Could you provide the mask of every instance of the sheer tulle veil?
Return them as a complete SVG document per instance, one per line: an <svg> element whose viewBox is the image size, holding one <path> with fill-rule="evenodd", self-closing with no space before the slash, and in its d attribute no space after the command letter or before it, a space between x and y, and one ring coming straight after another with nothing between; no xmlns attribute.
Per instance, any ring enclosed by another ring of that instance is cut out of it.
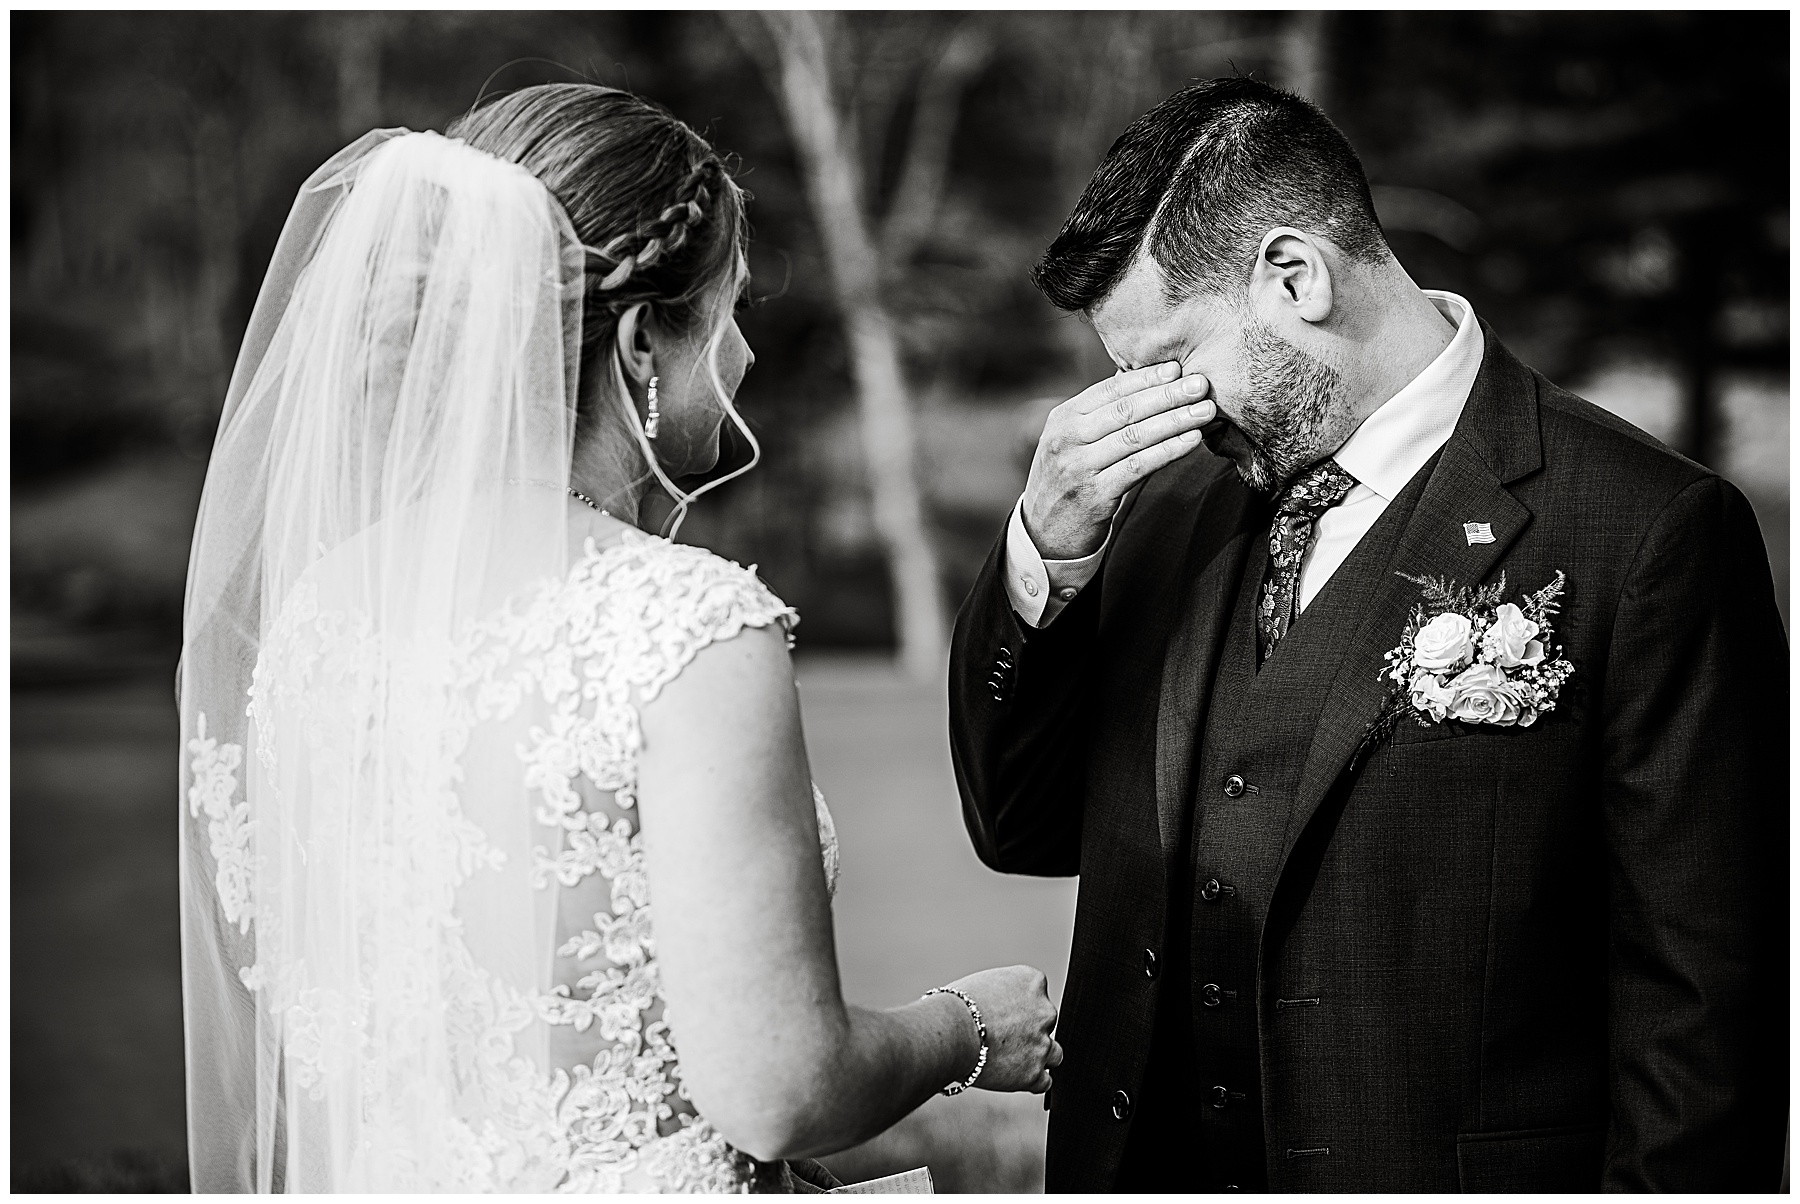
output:
<svg viewBox="0 0 1800 1204"><path fill-rule="evenodd" d="M472 1091L447 1051L445 1026L472 1008L503 1012L550 981L552 905L528 883L534 827L515 749L526 731L555 719L529 700L491 724L451 674L470 622L501 607L524 585L568 571L567 515L585 252L561 207L531 172L436 134L389 130L365 135L307 180L284 228L231 381L192 544L179 683L182 732L181 887L191 1167L196 1190L416 1190L434 1183L440 1168L482 1158L513 1158L506 1182L532 1183L532 1152L495 1134L496 1101ZM523 1009L504 1057L545 1069L549 1034Z"/></svg>

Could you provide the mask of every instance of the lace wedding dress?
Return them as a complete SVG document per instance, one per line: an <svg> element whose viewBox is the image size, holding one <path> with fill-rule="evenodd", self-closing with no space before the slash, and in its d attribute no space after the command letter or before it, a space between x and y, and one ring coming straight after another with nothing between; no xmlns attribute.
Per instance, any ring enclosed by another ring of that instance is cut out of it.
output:
<svg viewBox="0 0 1800 1204"><path fill-rule="evenodd" d="M781 1188L782 1168L758 1163L729 1146L685 1096L674 1018L662 994L636 793L640 704L653 699L704 648L750 627L792 626L797 616L747 569L699 549L627 531L618 544L588 548L564 580L546 583L463 630L449 648L412 650L445 686L453 740L465 744L481 727L506 727L526 699L547 704L548 726L534 725L517 741L513 769L530 791L535 838L526 865L461 814L458 795L474 783L422 779L391 793L393 809L365 845L379 859L391 826L415 831L410 857L435 864L438 872L403 876L411 892L400 897L376 863L349 877L372 895L354 909L375 932L359 943L364 959L378 953L392 964L362 967L360 977L381 979L385 1015L312 981L308 961L260 914L256 964L242 970L243 981L283 1023L285 1070L298 1096L324 1100L324 1086L347 1073L380 1081L364 1092L352 1181L446 1191L723 1192ZM258 746L252 771L277 781L283 756L312 757L314 773L355 774L353 758L320 765L318 750L355 748L359 723L382 703L370 667L394 651L369 647L367 618L333 608L327 591L308 580L289 597L267 635L251 689L250 717L257 732L302 731L307 749ZM554 922L550 981L520 982L490 950L474 956L463 936L484 896L482 879L524 873ZM212 820L219 893L246 922L256 913L249 843L231 829L240 749L207 738L190 743L193 806ZM417 1099L387 1081L419 1056L442 1056L458 1070L453 1099L425 1111L445 1118L446 1133L417 1133ZM829 812L815 787L814 800L827 882L835 888L838 849ZM447 1033L448 1049L421 1051L429 1034L407 1031L407 990L422 1009L437 999L447 1015L420 1014L416 1027ZM317 809L314 828L355 824L360 818ZM523 1053L534 1033L547 1062Z"/></svg>
<svg viewBox="0 0 1800 1204"><path fill-rule="evenodd" d="M298 191L252 313L219 423L190 553L178 690L181 721L180 885L189 1165L196 1191L715 1191L793 1187L785 1165L762 1166L730 1147L684 1095L678 1033L662 992L646 873L638 777L640 711L705 647L751 627L792 626L796 616L747 570L694 548L627 531L616 543L574 551L569 497L590 259L557 199L526 169L437 134L370 132L321 166ZM620 491L656 458L627 395L594 414L597 443L623 456L598 492ZM816 804L827 881L836 868L831 822Z"/></svg>

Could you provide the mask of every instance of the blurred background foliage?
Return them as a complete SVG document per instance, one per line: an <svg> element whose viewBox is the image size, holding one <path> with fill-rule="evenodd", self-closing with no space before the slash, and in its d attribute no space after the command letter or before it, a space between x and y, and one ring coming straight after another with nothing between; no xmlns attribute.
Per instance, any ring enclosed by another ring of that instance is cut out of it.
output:
<svg viewBox="0 0 1800 1204"><path fill-rule="evenodd" d="M824 18L825 48L878 255L879 303L895 327L917 452L910 458L945 609L959 600L1014 495L1042 409L1111 369L1089 329L1039 299L1025 276L1112 138L1137 113L1190 78L1248 71L1314 96L1362 152L1394 248L1421 284L1461 291L1524 359L1726 472L1756 494L1774 542L1785 546L1787 270L1787 15L1778 13L864 13ZM759 359L741 398L767 447L768 465L700 508L689 537L751 562L805 614L808 645L892 647L897 619L858 416L855 359L793 133L750 32L713 13L13 13L13 574L19 635L131 629L174 639L191 511L238 340L296 185L333 151L371 126L441 127L485 92L579 77L628 87L661 101L732 154L755 197L753 267L762 304L743 323Z"/></svg>
<svg viewBox="0 0 1800 1204"><path fill-rule="evenodd" d="M857 648L922 666L1002 525L1048 407L1113 369L1088 327L1038 298L1026 276L1111 141L1136 115L1192 78L1249 72L1314 97L1362 153L1392 245L1419 284L1462 292L1522 359L1736 480L1756 504L1786 606L1788 529L1788 14L1780 12L1165 12L739 14L608 12L12 13L13 1185L86 1190L180 1187L183 1171L172 811L176 740L170 685L191 524L234 352L295 189L330 154L371 127L439 128L486 93L580 77L656 98L731 154L753 200L756 307L742 321L759 358L739 401L767 449L765 466L700 504L683 536L750 564L803 613L800 671L814 770L840 812L848 872L837 910L846 986L881 1004L991 960L1035 960L1060 984L1073 896L1067 883L1021 883L982 871L961 838L943 738L943 689L818 654ZM1029 1190L1042 1185L1042 1111L978 1091L933 1105L835 1164L857 1176L929 1162L951 1190Z"/></svg>

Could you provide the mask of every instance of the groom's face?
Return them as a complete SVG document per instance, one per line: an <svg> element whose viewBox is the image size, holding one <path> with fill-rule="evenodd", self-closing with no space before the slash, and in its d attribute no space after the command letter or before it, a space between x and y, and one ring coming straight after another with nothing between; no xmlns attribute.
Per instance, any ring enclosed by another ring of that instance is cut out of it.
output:
<svg viewBox="0 0 1800 1204"><path fill-rule="evenodd" d="M1232 460L1249 487L1269 493L1334 448L1326 445L1344 390L1340 372L1293 343L1255 312L1250 300L1196 296L1171 305L1164 299L1162 273L1152 259L1141 259L1090 314L1095 328L1121 371L1167 361L1180 363L1183 375L1205 375L1222 417L1202 432L1209 449Z"/></svg>

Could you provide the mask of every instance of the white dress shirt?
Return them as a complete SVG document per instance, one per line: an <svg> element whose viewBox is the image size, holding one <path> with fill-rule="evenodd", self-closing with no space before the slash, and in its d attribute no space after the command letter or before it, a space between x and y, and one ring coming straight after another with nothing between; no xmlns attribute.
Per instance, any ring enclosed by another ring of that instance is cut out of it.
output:
<svg viewBox="0 0 1800 1204"><path fill-rule="evenodd" d="M1297 604L1303 611L1422 466L1449 440L1475 382L1484 354L1484 338L1470 304L1461 296L1437 290L1422 290L1457 331L1450 343L1419 375L1367 417L1332 458L1359 482L1339 504L1322 513L1302 563ZM1031 627L1046 627L1097 573L1114 532L1093 555L1076 560L1044 561L1024 527L1021 497L1009 521L1003 577L1010 603L1021 619Z"/></svg>

